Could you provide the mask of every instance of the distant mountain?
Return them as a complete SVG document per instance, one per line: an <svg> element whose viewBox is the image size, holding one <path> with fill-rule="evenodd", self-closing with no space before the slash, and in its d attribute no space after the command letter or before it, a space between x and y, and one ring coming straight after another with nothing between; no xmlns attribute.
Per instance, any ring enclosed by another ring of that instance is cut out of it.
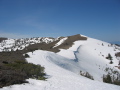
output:
<svg viewBox="0 0 120 90"><path fill-rule="evenodd" d="M120 45L120 41L114 41L116 42L111 42L109 43L116 44Z"/></svg>
<svg viewBox="0 0 120 90"><path fill-rule="evenodd" d="M3 40L7 40L7 38L1 37L0 38L0 44Z"/></svg>
<svg viewBox="0 0 120 90"><path fill-rule="evenodd" d="M2 40L2 42L0 44L0 52L5 51L12 51L21 50L25 49L23 50L30 49L28 50L33 49L39 49L51 51L56 52L60 51L57 49L60 48L70 48L68 47L72 46L73 42L77 40L87 40L87 38L83 36L81 36L78 34L79 35L75 35L66 37L50 38L52 37L39 37L33 38L17 39L12 39ZM60 43L57 43L58 42Z"/></svg>

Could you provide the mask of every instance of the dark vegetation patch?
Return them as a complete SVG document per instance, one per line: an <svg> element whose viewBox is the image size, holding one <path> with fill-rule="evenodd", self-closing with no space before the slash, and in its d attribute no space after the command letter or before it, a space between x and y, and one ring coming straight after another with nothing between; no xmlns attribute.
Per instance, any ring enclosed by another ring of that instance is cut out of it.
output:
<svg viewBox="0 0 120 90"><path fill-rule="evenodd" d="M103 82L112 84L119 85L120 87L120 74L117 75L117 79L114 75L112 76L109 74L106 75L103 75Z"/></svg>
<svg viewBox="0 0 120 90"><path fill-rule="evenodd" d="M119 52L115 54L116 57L120 57L120 52Z"/></svg>
<svg viewBox="0 0 120 90"><path fill-rule="evenodd" d="M89 72L84 72L80 71L80 75L90 79L93 80L94 80L93 76L88 73Z"/></svg>
<svg viewBox="0 0 120 90"><path fill-rule="evenodd" d="M27 54L25 54L25 58L29 58L30 56Z"/></svg>
<svg viewBox="0 0 120 90"><path fill-rule="evenodd" d="M13 69L12 67L2 66L0 68L0 88L4 87L5 86L13 85L14 84L19 84L26 83L28 82L24 80L28 78L27 77L26 73L17 69Z"/></svg>
<svg viewBox="0 0 120 90"><path fill-rule="evenodd" d="M110 53L109 53L107 57L105 58L109 60L110 60L109 64L113 64L113 60L112 62L113 58Z"/></svg>
<svg viewBox="0 0 120 90"><path fill-rule="evenodd" d="M31 63L28 63L25 59L25 57L29 57L28 53L27 55L26 53L24 57L23 54L26 52L24 51L13 51L11 52L0 52L0 88L2 88L2 87L11 85L16 84L27 83L26 79L31 78L33 78L41 80L45 80L44 75L45 75L44 71L44 67L43 67L40 65L35 65Z"/></svg>
<svg viewBox="0 0 120 90"><path fill-rule="evenodd" d="M107 67L106 66L105 72L109 73L105 75L103 75L103 82L112 84L119 85L120 87L120 73L117 71L111 68Z"/></svg>
<svg viewBox="0 0 120 90"><path fill-rule="evenodd" d="M0 37L0 44L3 40L7 40L7 38Z"/></svg>
<svg viewBox="0 0 120 90"><path fill-rule="evenodd" d="M120 47L120 44L115 44L115 45Z"/></svg>
<svg viewBox="0 0 120 90"><path fill-rule="evenodd" d="M112 60L112 57L110 53L109 53L107 57L106 58L106 59L111 60Z"/></svg>

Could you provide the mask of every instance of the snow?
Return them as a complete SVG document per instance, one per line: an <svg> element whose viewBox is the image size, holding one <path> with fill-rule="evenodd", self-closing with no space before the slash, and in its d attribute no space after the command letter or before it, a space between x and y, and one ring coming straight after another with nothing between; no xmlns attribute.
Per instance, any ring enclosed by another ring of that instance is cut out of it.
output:
<svg viewBox="0 0 120 90"><path fill-rule="evenodd" d="M67 49L60 49L60 53L59 51L57 54L70 59L75 59L75 57L74 52L77 51L78 47L84 43L86 42L84 41L80 41L82 40L78 41L75 41L73 46L70 48L66 50Z"/></svg>
<svg viewBox="0 0 120 90"><path fill-rule="evenodd" d="M117 57L118 60L120 60L120 57Z"/></svg>
<svg viewBox="0 0 120 90"><path fill-rule="evenodd" d="M73 46L71 48L64 50L66 49L60 49L60 52L56 53L51 52L47 51L37 50L32 53L33 52L30 52L28 53L30 57L31 58L26 58L27 61L36 64L40 64L40 65L45 67L45 71L47 75L48 79L45 81L32 79L28 79L26 80L30 82L26 84L17 85L19 84L1 88L0 90L43 90L108 90L106 89L113 90L120 90L120 86L104 83L102 82L102 78L103 74L107 74L108 73L104 71L106 67L108 67L112 68L118 64L118 61L114 54L117 52L119 52L119 49L115 49L115 46L112 45L108 43L94 39L90 38L88 38L87 41L82 40L76 41L75 41ZM91 80L80 75L80 70L84 72L88 72L92 75L95 80ZM109 61L111 60L107 60L106 57L108 54L109 52L113 58L113 64L109 64ZM66 39L62 39L64 40L59 41L56 45L60 45ZM117 70L117 68L113 68L116 70Z"/></svg>
<svg viewBox="0 0 120 90"><path fill-rule="evenodd" d="M110 71L105 71L105 69L109 67L110 68L114 70L120 71L116 68L113 67L118 65L118 58L115 57L115 53L118 52L120 52L119 49L116 49L115 51L115 46L105 42L91 38L88 38L87 41L80 41L82 40L74 42L74 45L70 48L66 50L62 49L59 50L61 51L57 53L57 54L70 59L73 59L73 61L76 61L75 65L79 67L79 69L76 68L77 73L79 73L79 71L85 72L89 72L93 77L94 79L98 81L102 81L103 74L105 74L105 76L108 72L112 72ZM111 61L105 58L107 57L109 53L110 53L113 58L113 64L109 64L110 62Z"/></svg>
<svg viewBox="0 0 120 90"><path fill-rule="evenodd" d="M45 67L45 72L47 73L48 77L49 78L45 81L32 79L28 79L26 80L30 82L27 84L17 85L13 85L9 87L5 87L0 90L4 90L36 90L108 90L106 89L113 90L119 90L120 88L119 86L103 83L98 81L94 81L81 76L80 75L73 72L72 72L74 68L77 68L74 61L61 56L51 52L39 50L37 50L32 54L31 52L27 53L30 55L30 58L27 58L27 61L35 64L39 64Z"/></svg>
<svg viewBox="0 0 120 90"><path fill-rule="evenodd" d="M51 38L43 37L39 38L41 37L37 38L33 38L19 39L13 39L3 40L0 44L0 52L5 51L16 51L18 48L18 50L22 50L26 47L33 44L39 43L43 43L44 42L48 44L48 43L58 40L55 38Z"/></svg>
<svg viewBox="0 0 120 90"><path fill-rule="evenodd" d="M66 37L62 39L57 43L55 45L53 48L54 48L62 44L67 38L68 37Z"/></svg>

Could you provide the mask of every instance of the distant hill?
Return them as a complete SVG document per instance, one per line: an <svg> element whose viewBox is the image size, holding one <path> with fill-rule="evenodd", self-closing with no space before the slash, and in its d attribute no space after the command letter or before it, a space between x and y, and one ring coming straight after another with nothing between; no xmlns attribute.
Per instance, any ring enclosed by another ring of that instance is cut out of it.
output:
<svg viewBox="0 0 120 90"><path fill-rule="evenodd" d="M0 44L3 40L7 40L7 38L1 37L0 38Z"/></svg>
<svg viewBox="0 0 120 90"><path fill-rule="evenodd" d="M109 43L120 45L120 41L116 41L115 42L111 42Z"/></svg>

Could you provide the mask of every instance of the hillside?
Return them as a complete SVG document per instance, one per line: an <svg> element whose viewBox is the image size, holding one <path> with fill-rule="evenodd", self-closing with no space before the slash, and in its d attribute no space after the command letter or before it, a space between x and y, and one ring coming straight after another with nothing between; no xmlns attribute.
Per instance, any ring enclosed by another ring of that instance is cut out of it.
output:
<svg viewBox="0 0 120 90"><path fill-rule="evenodd" d="M65 37L51 38L53 37L41 37L33 38L17 39L11 39L3 40L0 44L0 52L4 51L5 52L12 51L23 50L27 51L25 50L35 50L40 49L54 52L58 52L59 50L59 48L63 48L66 49L72 46L73 42L77 40L87 40L87 38L83 36L80 36L79 34L77 35L76 35ZM66 41L65 39L66 37ZM60 45L57 45L58 44Z"/></svg>
<svg viewBox="0 0 120 90"><path fill-rule="evenodd" d="M57 90L55 89L62 90L73 90L73 89L77 90L81 89L82 90L104 90L108 89L113 90L119 90L120 86L113 85L111 84L103 83L103 75L107 75L109 73L112 79L116 80L118 76L120 81L120 76L117 75L119 75L120 71L118 68L120 47L109 43L98 40L84 36L80 35L73 35L75 36L61 37L60 37L56 39L46 39L49 41L45 42L43 39L43 41L38 43L40 39L39 38L37 42L33 37L33 44L30 44L21 49L15 47L19 46L14 44L15 40L13 40L12 44L10 41L12 41L10 38L9 41L2 41L1 45L5 42L3 46L1 48L1 52L4 51L5 47L7 47L6 51L11 51L10 48L14 46L13 50L20 50L21 54L27 53L30 57L25 59L29 62L36 64L40 64L40 65L45 67L45 73L47 74L46 77L48 78L47 81L43 81L31 79L27 79L27 81L31 82L29 84L15 85L8 87L1 88L1 90L15 90L19 89L20 90L24 89L37 90ZM89 77L90 75L94 80L89 79L85 77L86 73L89 73ZM24 46L27 40L26 39L23 46L22 47ZM20 42L22 41L20 40L19 44L21 46Z"/></svg>
<svg viewBox="0 0 120 90"><path fill-rule="evenodd" d="M114 71L118 71L120 70L116 67L114 66L118 66L119 62L119 58L118 58L114 55L119 52L120 52L120 48L114 45L112 45L108 43L94 39L90 38L88 38L87 41L78 41L74 42L74 45L70 48L66 50L62 49L61 50L61 51L57 53L57 54L65 57L70 59L74 59L77 64L76 66L80 67L79 68L76 73L79 73L79 71L84 72L82 73L88 72L92 75L95 80L102 81L103 74L111 73L112 75L112 70ZM108 59L107 58L109 54L111 55L112 59L110 60ZM111 60L112 62L114 63L110 64ZM106 71L106 69L108 69L109 67L109 70ZM117 73L115 74L114 75L114 76L118 74Z"/></svg>

